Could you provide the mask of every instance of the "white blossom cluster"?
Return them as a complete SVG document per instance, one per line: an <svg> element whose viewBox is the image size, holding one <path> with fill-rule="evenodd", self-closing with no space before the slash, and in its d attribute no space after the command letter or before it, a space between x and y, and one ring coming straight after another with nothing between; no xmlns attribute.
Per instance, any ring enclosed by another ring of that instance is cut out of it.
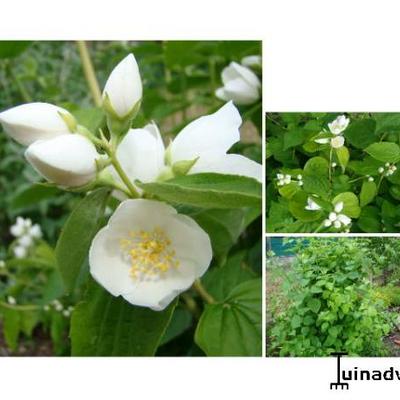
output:
<svg viewBox="0 0 400 400"><path fill-rule="evenodd" d="M70 317L72 312L74 309L74 307L72 306L65 307L58 299L54 299L50 304L44 306L43 309L47 312L53 309L58 312L62 313L62 314L64 317L69 318Z"/></svg>
<svg viewBox="0 0 400 400"><path fill-rule="evenodd" d="M385 176L389 176L395 173L397 169L396 165L392 164L391 164L387 162L385 165L385 169L384 167L380 167L379 166L378 171L380 174L384 174Z"/></svg>
<svg viewBox="0 0 400 400"><path fill-rule="evenodd" d="M319 144L327 144L329 143L331 147L336 149L340 148L344 145L345 141L343 134L344 130L348 127L349 121L351 120L344 115L339 115L335 120L330 123L328 123L328 127L330 132L334 137L330 137L315 139L314 141ZM323 131L322 133L327 132Z"/></svg>
<svg viewBox="0 0 400 400"><path fill-rule="evenodd" d="M291 175L287 174L285 174L277 173L276 177L278 186L283 186L291 183L292 181L292 179ZM298 174L296 178L297 180L297 184L300 186L304 185L303 184L303 178L301 174ZM294 178L293 180L295 183L296 181Z"/></svg>
<svg viewBox="0 0 400 400"><path fill-rule="evenodd" d="M19 216L16 220L15 224L10 227L10 232L16 239L17 237L16 245L13 250L16 258L22 258L26 257L29 249L36 241L42 237L42 232L40 226L37 224L32 225L32 222L29 218L25 219Z"/></svg>
<svg viewBox="0 0 400 400"><path fill-rule="evenodd" d="M351 218L342 213L343 207L344 206L343 202L338 202L334 207L334 211L330 212L330 213L327 219L325 219L323 223L325 227L330 227L332 226L337 229L342 229L340 228L345 227L351 224ZM345 232L349 232L349 229L346 229Z"/></svg>

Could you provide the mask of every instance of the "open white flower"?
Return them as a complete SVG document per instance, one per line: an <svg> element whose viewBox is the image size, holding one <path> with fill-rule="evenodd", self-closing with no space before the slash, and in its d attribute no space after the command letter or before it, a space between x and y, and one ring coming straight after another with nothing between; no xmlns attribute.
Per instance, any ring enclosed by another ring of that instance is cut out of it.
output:
<svg viewBox="0 0 400 400"><path fill-rule="evenodd" d="M223 87L217 89L215 93L218 98L225 101L231 100L238 105L248 105L257 102L261 96L261 82L255 73L248 68L241 65L235 62L231 62L228 66L223 69L221 76L222 77Z"/></svg>
<svg viewBox="0 0 400 400"><path fill-rule="evenodd" d="M336 149L342 147L344 145L345 141L345 140L343 136L337 136L333 138L332 138L330 142L331 147Z"/></svg>
<svg viewBox="0 0 400 400"><path fill-rule="evenodd" d="M60 135L69 134L75 123L72 115L66 110L51 104L45 103L37 102L24 104L10 109L0 113L0 121L6 133L22 145L28 146L38 140L44 140L53 138ZM67 121L71 122L68 125Z"/></svg>
<svg viewBox="0 0 400 400"><path fill-rule="evenodd" d="M262 182L262 166L255 162L241 155L235 154L226 154L230 147L240 139L239 128L241 124L241 118L235 106L229 102L213 114L201 117L192 122L181 131L166 150L156 124L150 124L141 129L131 129L121 142L117 149L117 158L133 183L137 179L143 182L150 182L155 181L162 176L172 176L175 168L179 167L185 169L185 173L193 174L204 172L209 172L247 176ZM113 168L109 167L115 179L119 179Z"/></svg>
<svg viewBox="0 0 400 400"><path fill-rule="evenodd" d="M330 123L328 123L328 127L329 129L332 134L337 135L341 134L347 127L350 121L351 120L344 115L339 115L335 120Z"/></svg>
<svg viewBox="0 0 400 400"><path fill-rule="evenodd" d="M137 63L133 54L129 54L113 69L105 85L103 93L103 101L109 104L118 117L122 119L128 116L135 108L142 97L142 83Z"/></svg>
<svg viewBox="0 0 400 400"><path fill-rule="evenodd" d="M76 187L84 185L88 183L94 179L97 173L96 160L99 156L92 142L83 136L76 134L71 135L62 135L50 140L38 141L29 146L25 153L25 156L35 170L49 181L61 186L70 187Z"/></svg>
<svg viewBox="0 0 400 400"><path fill-rule="evenodd" d="M321 209L321 207L310 197L308 197L307 202L307 206L306 204L305 210L316 211Z"/></svg>
<svg viewBox="0 0 400 400"><path fill-rule="evenodd" d="M20 245L16 246L15 246L13 250L14 254L15 257L21 259L21 258L25 258L27 254L27 248L23 246L18 246Z"/></svg>
<svg viewBox="0 0 400 400"><path fill-rule="evenodd" d="M89 254L90 273L96 281L114 296L121 296L131 304L148 307L154 310L164 310L177 295L189 288L197 278L201 277L207 270L212 258L212 252L210 240L205 231L193 220L187 216L178 214L174 208L162 202L142 199L135 199L122 202L109 220L108 225L99 231L93 240Z"/></svg>

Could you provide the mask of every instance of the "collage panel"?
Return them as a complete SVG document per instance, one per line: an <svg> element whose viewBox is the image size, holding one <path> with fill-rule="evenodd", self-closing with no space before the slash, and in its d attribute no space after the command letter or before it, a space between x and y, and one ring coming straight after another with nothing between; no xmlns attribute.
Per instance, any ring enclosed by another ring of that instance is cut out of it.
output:
<svg viewBox="0 0 400 400"><path fill-rule="evenodd" d="M267 259L266 270L267 274L266 351L267 357L327 357L339 352L354 357L400 357L400 269L398 265L398 255L400 251L400 237L279 237L267 238Z"/></svg>
<svg viewBox="0 0 400 400"><path fill-rule="evenodd" d="M0 41L0 356L95 356L220 357L227 356L262 357L262 174L262 43L258 40L143 41L131 39L120 41Z"/></svg>
<svg viewBox="0 0 400 400"><path fill-rule="evenodd" d="M400 160L400 113L366 113L268 113L266 118L267 140L266 156L267 160L267 208L266 213L267 233L400 233L400 209L397 205L400 198L400 172L397 167Z"/></svg>

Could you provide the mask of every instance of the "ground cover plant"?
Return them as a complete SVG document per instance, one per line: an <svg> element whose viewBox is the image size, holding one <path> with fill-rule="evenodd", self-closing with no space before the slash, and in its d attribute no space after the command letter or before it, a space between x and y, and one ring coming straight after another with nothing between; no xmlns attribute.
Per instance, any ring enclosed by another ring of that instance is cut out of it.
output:
<svg viewBox="0 0 400 400"><path fill-rule="evenodd" d="M396 113L268 113L267 118L267 228L268 232L399 232L400 213L398 205L400 198L400 173L398 169L400 158L400 114Z"/></svg>
<svg viewBox="0 0 400 400"><path fill-rule="evenodd" d="M267 353L271 356L327 356L336 351L343 351L355 356L398 356L400 343L399 318L399 302L400 288L398 260L394 256L397 252L400 242L398 238L310 238L288 239L291 257L277 257L270 249L267 260Z"/></svg>
<svg viewBox="0 0 400 400"><path fill-rule="evenodd" d="M188 356L261 356L261 53L260 42L172 42L0 42L0 53L0 231L0 355L129 356L173 355Z"/></svg>

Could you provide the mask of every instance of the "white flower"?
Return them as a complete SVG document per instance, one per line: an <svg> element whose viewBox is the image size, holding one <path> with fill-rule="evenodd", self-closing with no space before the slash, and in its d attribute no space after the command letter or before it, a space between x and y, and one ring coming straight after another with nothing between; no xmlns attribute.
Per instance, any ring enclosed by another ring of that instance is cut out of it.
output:
<svg viewBox="0 0 400 400"><path fill-rule="evenodd" d="M259 55L252 55L242 58L241 63L244 66L250 68L257 68L261 69L262 67L262 57Z"/></svg>
<svg viewBox="0 0 400 400"><path fill-rule="evenodd" d="M29 146L25 153L26 158L33 167L38 172L49 181L62 186L71 187L75 187L85 185L95 178L97 170L95 161L99 156L92 142L80 135L76 134L58 136L53 139L42 141L38 141Z"/></svg>
<svg viewBox="0 0 400 400"><path fill-rule="evenodd" d="M386 164L385 162L385 167L389 167L390 165L390 163L388 161Z"/></svg>
<svg viewBox="0 0 400 400"><path fill-rule="evenodd" d="M189 288L197 278L201 277L207 270L212 258L212 251L209 237L197 223L187 216L178 214L174 208L162 202L142 199L129 200L121 203L109 221L107 226L100 230L93 240L89 254L90 272L95 280L114 296L121 296L131 304L148 307L154 310L163 310L178 295Z"/></svg>
<svg viewBox="0 0 400 400"><path fill-rule="evenodd" d="M332 162L331 166L333 167L331 168L335 168L337 165L337 163L336 162Z"/></svg>
<svg viewBox="0 0 400 400"><path fill-rule="evenodd" d="M313 141L319 144L326 144L330 143L330 138L319 138L321 139L316 139Z"/></svg>
<svg viewBox="0 0 400 400"><path fill-rule="evenodd" d="M378 170L379 173L383 173L384 172L384 168L383 167L379 167Z"/></svg>
<svg viewBox="0 0 400 400"><path fill-rule="evenodd" d="M332 148L339 148L343 146L345 141L344 137L342 136L336 136L330 140L330 144Z"/></svg>
<svg viewBox="0 0 400 400"><path fill-rule="evenodd" d="M322 208L310 197L308 197L307 202L307 204L305 208L306 210L315 211L319 210Z"/></svg>
<svg viewBox="0 0 400 400"><path fill-rule="evenodd" d="M330 213L327 219L323 222L325 227L329 227L332 225L337 229L341 228L343 226L341 225L346 226L350 224L351 222L351 218L350 218L344 214L341 214L344 205L343 202L339 202L335 204L334 209L336 211Z"/></svg>
<svg viewBox="0 0 400 400"><path fill-rule="evenodd" d="M339 116L335 119L335 120L330 123L328 123L328 127L331 133L335 135L338 135L342 133L347 127L350 121L350 119L343 115Z"/></svg>
<svg viewBox="0 0 400 400"><path fill-rule="evenodd" d="M30 247L33 243L33 238L28 234L26 234L22 236L18 239L18 244L23 247Z"/></svg>
<svg viewBox="0 0 400 400"><path fill-rule="evenodd" d="M69 318L71 314L72 313L68 310L64 310L62 313L64 317Z"/></svg>
<svg viewBox="0 0 400 400"><path fill-rule="evenodd" d="M8 304L12 305L16 305L16 303L17 303L15 298L12 296L8 296L7 299Z"/></svg>
<svg viewBox="0 0 400 400"><path fill-rule="evenodd" d="M66 110L51 104L38 102L24 104L10 109L0 113L0 122L3 126L5 132L15 140L21 144L27 146L38 140L44 140L53 138L57 136L71 133L74 123L74 119L70 113ZM71 120L71 126L68 126L66 120Z"/></svg>
<svg viewBox="0 0 400 400"><path fill-rule="evenodd" d="M300 173L298 176L297 174L297 179L300 180L302 180L302 176Z"/></svg>
<svg viewBox="0 0 400 400"><path fill-rule="evenodd" d="M217 89L215 93L218 98L225 101L231 100L238 105L248 105L257 102L261 96L261 82L255 73L249 69L235 62L231 62L229 66L224 68L221 75L222 77L223 87Z"/></svg>
<svg viewBox="0 0 400 400"><path fill-rule="evenodd" d="M303 181L298 181L298 185L300 186L303 186Z"/></svg>
<svg viewBox="0 0 400 400"><path fill-rule="evenodd" d="M344 204L343 202L339 202L337 203L336 203L334 207L334 211L337 213L340 213L343 209Z"/></svg>
<svg viewBox="0 0 400 400"><path fill-rule="evenodd" d="M0 260L0 269L4 269L6 266L5 261L4 260Z"/></svg>
<svg viewBox="0 0 400 400"><path fill-rule="evenodd" d="M14 254L16 258L25 258L27 254L27 249L23 246L15 246L13 250Z"/></svg>
<svg viewBox="0 0 400 400"><path fill-rule="evenodd" d="M131 129L121 142L117 149L117 157L123 168L133 183L137 179L143 182L151 182L166 174L172 175L173 168L180 163L189 164L187 173L192 174L208 172L246 176L262 182L262 166L255 162L241 155L227 153L231 146L240 140L239 128L241 124L241 118L235 106L230 101L213 114L198 118L185 127L175 138L166 150L156 124L150 124L141 129ZM109 167L115 179L119 179L112 167Z"/></svg>
<svg viewBox="0 0 400 400"><path fill-rule="evenodd" d="M15 237L19 237L23 235L26 231L27 226L27 222L21 217L17 217L16 222L15 224L10 227L10 233Z"/></svg>
<svg viewBox="0 0 400 400"><path fill-rule="evenodd" d="M133 54L129 54L113 69L105 85L103 93L103 101L109 102L114 112L122 119L128 116L133 110L142 97L142 83L137 63Z"/></svg>
<svg viewBox="0 0 400 400"><path fill-rule="evenodd" d="M276 173L278 174L276 176L278 180L280 180L284 179L284 175L280 173Z"/></svg>
<svg viewBox="0 0 400 400"><path fill-rule="evenodd" d="M283 180L284 184L289 184L291 181L291 175L285 175L284 179Z"/></svg>
<svg viewBox="0 0 400 400"><path fill-rule="evenodd" d="M44 311L48 312L50 309L49 305L46 305L43 307Z"/></svg>
<svg viewBox="0 0 400 400"><path fill-rule="evenodd" d="M29 232L29 233L32 237L36 239L40 239L42 236L42 232L40 226L37 224L36 224L32 226Z"/></svg>
<svg viewBox="0 0 400 400"><path fill-rule="evenodd" d="M374 178L372 177L368 177L368 181L371 182L375 181L374 180Z"/></svg>

